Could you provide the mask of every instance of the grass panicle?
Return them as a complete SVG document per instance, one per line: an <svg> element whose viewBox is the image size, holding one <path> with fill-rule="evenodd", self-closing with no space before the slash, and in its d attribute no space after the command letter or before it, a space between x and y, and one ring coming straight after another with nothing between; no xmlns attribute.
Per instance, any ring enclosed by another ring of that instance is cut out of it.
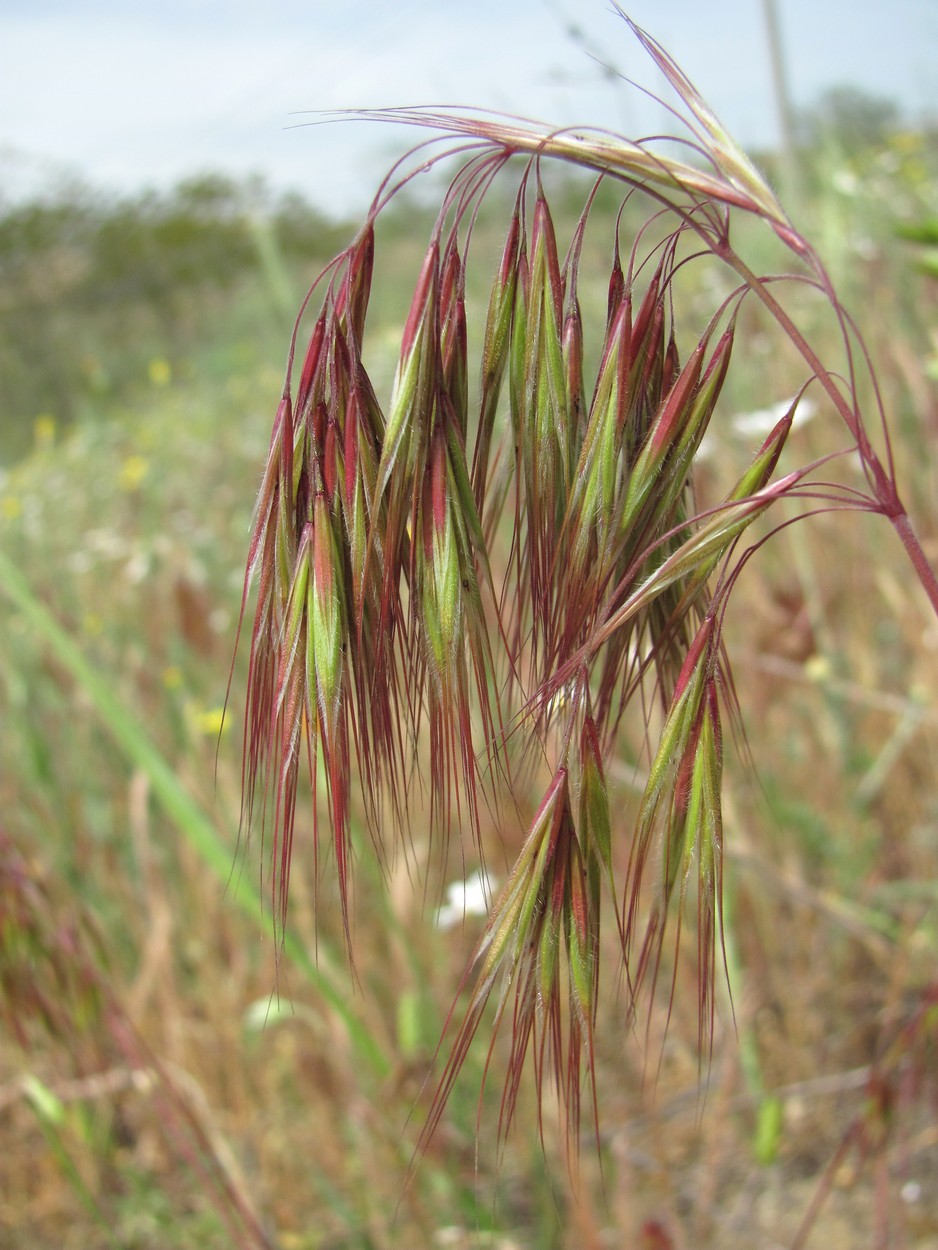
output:
<svg viewBox="0 0 938 1250"><path fill-rule="evenodd" d="M539 1094L555 1088L572 1144L578 1140L582 1078L593 1081L602 897L612 904L626 966L630 1013L659 980L666 932L696 914L699 1042L704 1051L714 1023L713 985L721 936L723 723L737 714L723 627L738 572L771 532L779 501L879 512L894 524L934 605L938 588L899 499L887 437L881 457L865 427L860 366L869 359L815 252L789 221L771 190L659 44L631 28L680 98L687 153L602 132L548 129L530 121L402 109L376 116L442 131L460 164L441 202L406 313L391 391L382 403L364 364L379 214L411 176L397 169L378 195L361 232L313 287L322 299L299 368L293 369L304 309L300 312L255 514L242 609L255 582L244 752L244 820L270 832L273 908L283 938L303 756L314 800L322 776L348 944L352 777L360 781L361 810L376 839L405 837L418 803L428 802L431 828L481 842L482 812L531 811L530 779L550 777L462 985L468 996L432 1103L423 1144L436 1125L491 998L493 1034L511 1020L500 1129L508 1131L529 1056ZM823 391L847 430L866 489L818 480L824 461L778 470L793 419L794 404L715 504L700 498L697 470L702 445L719 412L745 305L769 314L807 367L806 383ZM766 223L794 261L794 281L826 296L841 331L848 366L822 364L782 303L783 278L754 274L735 245L733 223L740 213ZM516 171L505 240L478 327L465 293L478 207L495 183ZM623 192L606 275L605 319L585 316L579 283L594 197L611 182ZM637 815L611 815L606 776L630 708L644 727L650 767ZM597 174L566 247L548 196L546 166L556 160ZM716 261L730 278L703 328L677 318L674 286L704 261ZM423 146L414 159L435 166L449 150ZM640 202L648 209L642 224L625 237Z"/></svg>

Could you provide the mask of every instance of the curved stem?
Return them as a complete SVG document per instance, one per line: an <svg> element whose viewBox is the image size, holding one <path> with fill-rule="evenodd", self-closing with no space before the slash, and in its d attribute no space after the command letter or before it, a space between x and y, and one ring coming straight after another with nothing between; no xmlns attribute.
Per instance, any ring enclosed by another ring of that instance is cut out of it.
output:
<svg viewBox="0 0 938 1250"><path fill-rule="evenodd" d="M927 558L906 512L902 511L897 515L888 517L891 522L906 550L920 583L928 596L933 609L938 617L938 578Z"/></svg>
<svg viewBox="0 0 938 1250"><path fill-rule="evenodd" d="M747 286L764 305L806 362L857 442L857 448L865 467L873 474L872 484L878 500L886 510L902 511L891 476L886 472L869 439L857 412L851 407L831 375L792 318L763 282L730 247L718 251L719 255L743 280ZM821 283L828 292L829 283Z"/></svg>
<svg viewBox="0 0 938 1250"><path fill-rule="evenodd" d="M859 416L850 406L831 375L785 309L738 255L728 248L721 252L721 258L735 270L771 314L804 359L844 420L857 443L857 450L872 479L871 483L881 512L892 524L910 559L918 579L938 618L938 576L928 560L899 496L894 479L884 468L869 440Z"/></svg>

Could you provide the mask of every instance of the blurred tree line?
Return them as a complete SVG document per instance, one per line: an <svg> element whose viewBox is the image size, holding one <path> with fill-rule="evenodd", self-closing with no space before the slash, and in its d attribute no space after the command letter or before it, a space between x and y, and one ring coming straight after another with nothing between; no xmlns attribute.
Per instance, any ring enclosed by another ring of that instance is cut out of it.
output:
<svg viewBox="0 0 938 1250"><path fill-rule="evenodd" d="M172 374L193 346L210 340L227 308L253 284L260 332L274 328L282 337L282 322L295 303L293 292L283 290L286 273L311 277L348 239L350 227L331 222L296 195L271 193L258 181L239 182L223 176L206 175L186 180L167 192L146 191L127 198L108 197L82 185L67 186L31 202L0 206L0 466L29 451L37 418L64 425L102 405L126 399L136 385L145 384L155 360L164 377Z"/></svg>
<svg viewBox="0 0 938 1250"><path fill-rule="evenodd" d="M348 242L356 225L332 221L296 194L275 193L258 181L203 174L168 189L115 198L81 185L66 185L28 202L0 204L0 469L31 449L37 420L52 428L117 407L154 378L175 376L199 346L232 343L232 317L239 316L237 335L253 342L260 360L268 346L279 362L285 333L308 282ZM895 158L895 139L902 134L902 117L894 103L853 88L834 88L798 119L796 156L805 204L791 207L811 211L828 196L832 171L842 165L861 173L876 172L877 153ZM429 211L417 196L405 195L386 217L385 234L402 241ZM919 187L904 208L897 200L896 170L889 168L889 192L878 196L895 220L921 220ZM914 128L923 152L935 153L938 129L928 123ZM602 190L595 209L615 213L620 193L612 186ZM756 158L769 175L781 181L778 153L763 153ZM572 176L570 196L577 203L582 191Z"/></svg>

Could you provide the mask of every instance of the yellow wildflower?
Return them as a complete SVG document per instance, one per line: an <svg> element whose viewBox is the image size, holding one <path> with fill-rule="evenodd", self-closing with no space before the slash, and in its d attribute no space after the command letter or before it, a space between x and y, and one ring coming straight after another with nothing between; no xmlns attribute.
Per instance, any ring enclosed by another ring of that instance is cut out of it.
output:
<svg viewBox="0 0 938 1250"><path fill-rule="evenodd" d="M43 413L36 417L34 423L34 436L37 447L41 448L51 446L55 439L56 431L56 420L51 414Z"/></svg>
<svg viewBox="0 0 938 1250"><path fill-rule="evenodd" d="M149 463L145 458L137 454L132 454L125 459L121 466L119 476L119 485L123 491L132 492L138 489L149 470Z"/></svg>
<svg viewBox="0 0 938 1250"><path fill-rule="evenodd" d="M151 384L156 387L163 387L169 384L172 378L172 371L170 363L165 358L153 358L148 365L148 374Z"/></svg>

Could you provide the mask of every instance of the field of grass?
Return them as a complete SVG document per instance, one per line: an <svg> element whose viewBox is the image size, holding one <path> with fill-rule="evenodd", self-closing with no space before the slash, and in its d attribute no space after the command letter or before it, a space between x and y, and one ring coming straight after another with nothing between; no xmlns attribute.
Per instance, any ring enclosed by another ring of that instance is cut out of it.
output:
<svg viewBox="0 0 938 1250"><path fill-rule="evenodd" d="M719 975L712 1055L699 1058L694 937L676 958L673 1002L661 995L634 1027L627 1023L614 927L610 925L596 1043L599 1146L588 1132L572 1179L554 1106L539 1111L527 1083L507 1143L496 1138L507 1040L478 1038L427 1154L410 1168L432 1089L434 1052L483 919L435 924L443 887L477 867L454 851L443 865L416 821L410 849L378 869L358 827L352 915L356 976L349 971L330 862L313 871L308 806L298 816L287 947L277 964L260 833L239 838L245 648L236 661L223 723L250 519L279 393L292 308L343 232L300 230L302 215L227 237L233 251L202 264L216 209L200 202L193 279L180 261L170 291L128 281L146 256L153 274L174 237L130 230L127 211L119 238L147 238L135 264L40 215L44 234L0 228L8 283L0 316L28 307L30 334L7 352L0 464L0 1248L278 1247L284 1250L603 1247L790 1246L811 1214L810 1246L938 1246L938 625L891 529L880 519L833 512L778 535L742 577L725 634L749 740L728 754L726 786L725 975ZM929 560L938 565L938 291L921 249L899 238L899 226L925 224L938 190L935 135L901 135L854 155L826 151L796 218L812 235L872 349L892 430L899 479ZM698 485L744 464L749 449L735 417L792 396L804 375L753 316L714 424L720 435ZM377 241L390 297L371 309L368 354L385 397L424 236L405 211ZM624 863L638 800L632 754L613 771L616 854ZM824 408L793 436L792 454L809 460L844 440ZM513 859L522 830L483 830L496 878ZM115 280L99 309L94 284L108 255ZM704 307L721 278L689 294ZM479 223L480 247L505 226ZM817 322L821 355L833 334Z"/></svg>

